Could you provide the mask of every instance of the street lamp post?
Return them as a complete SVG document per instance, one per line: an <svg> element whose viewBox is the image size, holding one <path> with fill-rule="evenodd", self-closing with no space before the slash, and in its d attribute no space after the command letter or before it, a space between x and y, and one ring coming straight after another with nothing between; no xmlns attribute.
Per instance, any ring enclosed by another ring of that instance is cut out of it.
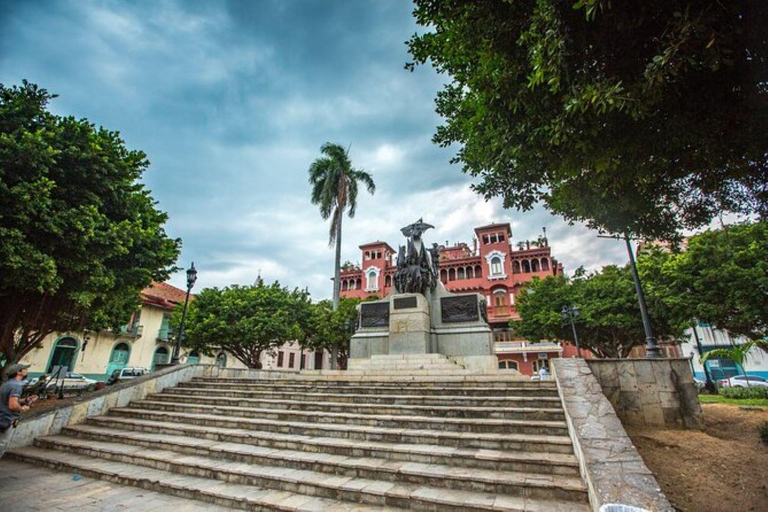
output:
<svg viewBox="0 0 768 512"><path fill-rule="evenodd" d="M577 352L578 357L581 357L579 345L579 340L577 332L575 325L575 318L578 318L579 314L579 308L576 306L567 305L563 305L561 310L563 321L564 323L569 322L571 326Z"/></svg>
<svg viewBox="0 0 768 512"><path fill-rule="evenodd" d="M180 361L180 351L184 330L185 321L189 298L191 290L195 283L197 278L197 271L194 266L193 261L190 267L187 271L187 288L181 322L176 342L174 347L171 365L178 365Z"/></svg>
<svg viewBox="0 0 768 512"><path fill-rule="evenodd" d="M643 324L646 337L646 357L651 358L658 358L662 357L661 351L653 334L649 315L648 315L646 303L642 286L638 272L629 236L624 237L628 253L633 277L639 304Z"/></svg>

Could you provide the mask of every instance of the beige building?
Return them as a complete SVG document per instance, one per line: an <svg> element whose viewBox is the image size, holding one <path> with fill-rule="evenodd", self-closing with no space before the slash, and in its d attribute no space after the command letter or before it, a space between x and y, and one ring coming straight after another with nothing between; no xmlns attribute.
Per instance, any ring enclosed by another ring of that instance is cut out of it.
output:
<svg viewBox="0 0 768 512"><path fill-rule="evenodd" d="M99 381L105 381L114 370L125 367L138 367L154 369L155 365L169 362L173 351L169 322L171 314L176 305L183 303L186 292L166 283L155 283L141 292L142 307L131 316L130 322L117 333L109 331L95 332L90 331L59 333L46 337L38 348L32 350L23 360L31 364L30 373L33 377L52 372L54 368L66 366L69 370ZM303 367L298 344L291 342L269 353L263 353L261 358L264 369L294 370L322 368L328 368L328 354L303 351ZM246 368L244 364L225 351L219 351L213 356L206 356L182 348L181 362L216 364L232 368Z"/></svg>

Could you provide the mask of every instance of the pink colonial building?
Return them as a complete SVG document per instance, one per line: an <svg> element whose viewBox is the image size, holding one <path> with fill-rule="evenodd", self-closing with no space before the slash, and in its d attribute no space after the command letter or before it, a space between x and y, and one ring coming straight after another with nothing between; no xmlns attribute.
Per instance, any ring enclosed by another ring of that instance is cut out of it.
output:
<svg viewBox="0 0 768 512"><path fill-rule="evenodd" d="M476 228L472 246L462 242L451 245L439 245L439 266L440 280L450 292L478 292L487 298L489 324L493 330L499 368L517 370L526 375L534 375L542 366L547 368L552 357L570 357L576 355L575 348L564 342L534 343L515 338L509 324L510 320L519 318L515 306L517 297L523 284L535 277L543 278L562 273L562 265L553 258L546 236L534 241L522 241L512 245L512 232L509 223L499 223ZM345 264L340 275L342 296L355 298L384 297L393 291L393 277L396 271L394 261L397 251L385 242L377 241L359 246L362 253L362 266Z"/></svg>

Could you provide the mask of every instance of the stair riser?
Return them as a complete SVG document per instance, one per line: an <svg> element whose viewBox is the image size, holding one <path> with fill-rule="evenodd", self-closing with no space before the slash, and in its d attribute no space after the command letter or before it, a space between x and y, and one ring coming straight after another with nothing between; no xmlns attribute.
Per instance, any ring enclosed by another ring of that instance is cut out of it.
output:
<svg viewBox="0 0 768 512"><path fill-rule="evenodd" d="M451 431L449 432L493 433L500 434L511 433L549 435L567 435L567 428L564 423L560 426L553 426L518 424L509 423L503 424L492 424L486 423L481 419L458 423L452 423L440 418L430 421L409 420L401 418L385 419L358 417L315 415L306 414L301 411L289 411L271 412L255 409L244 409L234 410L218 407L201 407L191 404L161 403L152 403L141 401L131 405L135 407L149 410L198 414L219 415L228 419L237 418L266 419L276 421L299 422L309 422L322 424L366 426L384 428Z"/></svg>
<svg viewBox="0 0 768 512"><path fill-rule="evenodd" d="M235 499L228 499L197 489L191 489L180 486L174 486L166 483L151 481L145 479L121 476L112 474L106 471L98 471L82 468L61 462L23 456L10 452L6 456L18 461L46 467L60 471L78 474L87 477L118 484L132 486L181 498L192 499L219 506L251 511L264 512L276 511L295 512L295 508L281 507L277 505L267 506L252 503L248 503Z"/></svg>
<svg viewBox="0 0 768 512"><path fill-rule="evenodd" d="M472 439L460 438L449 435L436 437L398 433L364 432L338 428L325 428L297 427L286 425L265 423L258 425L258 429L263 431L319 437L346 438L379 442L417 444L434 444L442 446L469 448L484 448L498 450L506 450L559 453L573 454L572 447L568 444L525 442L500 439L484 439L480 438ZM230 418L219 418L213 419L202 418L194 420L196 425L217 428L226 428L255 429L252 423ZM172 414L164 415L146 414L139 411L128 411L112 410L109 415L146 420L154 420L173 423L183 423L183 419Z"/></svg>
<svg viewBox="0 0 768 512"><path fill-rule="evenodd" d="M350 457L361 457L465 467L503 471L507 471L574 476L579 474L578 465L570 465L539 463L524 461L501 461L490 459L418 453L371 448L367 449L337 445L307 443L288 440L281 438L276 439L256 437L249 435L237 435L214 430L201 431L196 429L185 429L182 424L175 428L165 426L126 424L121 423L117 424L92 418L88 420L88 424L107 427L111 426L118 429L157 434L178 435L221 442L237 443L277 449L325 453ZM109 441L115 436L98 436L98 440ZM550 450L546 453L571 453L570 450L565 451ZM133 444L131 440L125 438L125 442ZM542 449L534 453L543 453Z"/></svg>
<svg viewBox="0 0 768 512"><path fill-rule="evenodd" d="M559 397L534 397L530 398L519 396L502 399L493 399L489 397L452 397L448 399L430 396L417 396L357 395L345 395L337 393L287 393L264 391L251 391L198 389L186 387L182 388L167 388L162 393L166 395L186 395L206 397L217 397L282 401L288 400L308 403L329 402L351 404L372 404L395 405L472 407L494 407L561 408L561 402Z"/></svg>
<svg viewBox="0 0 768 512"><path fill-rule="evenodd" d="M185 384L197 384L201 383L214 384L258 385L272 387L332 387L341 388L378 387L382 386L412 389L417 388L441 388L448 387L456 389L494 388L498 394L498 389L516 388L528 391L537 390L556 390L555 382L539 382L519 379L503 380L466 380L466 377L439 379L409 380L405 378L399 382L388 379L364 381L356 379L347 380L340 377L330 379L311 377L300 379L259 379L237 378L195 378Z"/></svg>
<svg viewBox="0 0 768 512"><path fill-rule="evenodd" d="M222 384L183 382L178 387L183 388L219 390L254 391L267 391L285 393L301 392L305 393L312 392L327 394L354 394L440 396L490 397L509 396L518 396L522 394L533 397L557 397L557 389L539 389L511 388L503 390L491 388L482 388L478 389L445 387L444 388L400 387L380 386L376 387L364 386L355 387L321 386L290 386L228 383Z"/></svg>
<svg viewBox="0 0 768 512"><path fill-rule="evenodd" d="M321 497L383 506L387 504L385 500L379 500L376 496L364 491L344 490L318 483L286 481L277 476L248 474L197 466L171 461L69 445L61 446L42 439L35 442L38 446L101 459L119 462L197 477L221 480L244 485L252 485L262 488L279 490ZM443 485L437 485L437 479L425 478L417 475L395 474L365 470L350 470L346 472L340 471L337 475L412 484L436 486L462 490L471 490L522 497L582 501L587 497L584 493L555 487L541 487L472 481L468 482L459 480L447 479L440 481ZM300 469L332 473L326 465L314 464ZM227 459L245 463L251 462L242 458L234 459L227 457ZM263 460L255 464L275 465ZM423 505L416 508L423 511ZM453 488L452 483L458 486Z"/></svg>
<svg viewBox="0 0 768 512"><path fill-rule="evenodd" d="M561 410L540 410L533 408L523 408L519 410L508 411L496 410L470 410L459 408L438 409L427 407L399 408L376 404L373 408L359 404L329 404L305 402L301 403L267 402L243 399L223 398L186 397L170 394L156 394L148 397L152 400L180 404L218 405L218 406L278 409L294 411L306 411L340 413L392 415L410 415L468 419L473 418L504 419L542 421L565 421L564 415Z"/></svg>

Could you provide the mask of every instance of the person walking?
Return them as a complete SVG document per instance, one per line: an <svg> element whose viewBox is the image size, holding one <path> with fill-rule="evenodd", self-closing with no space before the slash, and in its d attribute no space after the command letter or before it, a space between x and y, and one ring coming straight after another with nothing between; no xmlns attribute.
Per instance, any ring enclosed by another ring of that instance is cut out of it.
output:
<svg viewBox="0 0 768 512"><path fill-rule="evenodd" d="M30 410L30 404L36 400L37 396L31 396L27 398L21 398L22 391L24 386L23 382L27 375L27 369L31 366L27 364L13 364L7 369L8 380L0 386L0 458L3 456L9 447L16 429L20 413Z"/></svg>

